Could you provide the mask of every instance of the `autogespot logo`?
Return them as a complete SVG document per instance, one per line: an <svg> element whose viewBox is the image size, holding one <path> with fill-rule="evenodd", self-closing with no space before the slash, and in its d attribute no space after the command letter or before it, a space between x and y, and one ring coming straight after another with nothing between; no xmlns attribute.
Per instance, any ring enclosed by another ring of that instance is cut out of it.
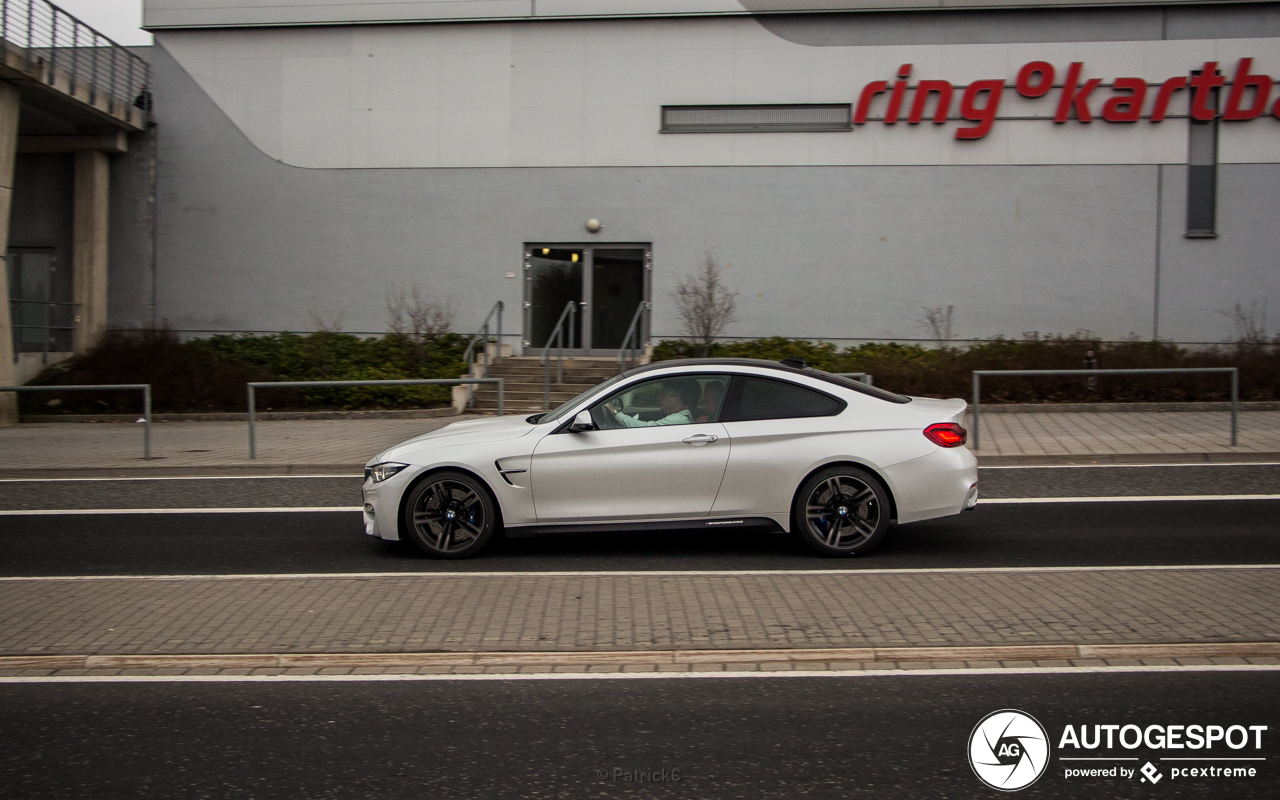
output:
<svg viewBox="0 0 1280 800"><path fill-rule="evenodd" d="M1047 733L1041 724L1028 714L1014 709L1005 709L989 714L976 725L969 739L968 758L973 771L982 782L995 789L1003 791L1016 791L1031 785L1042 776L1048 765L1050 748Z"/></svg>

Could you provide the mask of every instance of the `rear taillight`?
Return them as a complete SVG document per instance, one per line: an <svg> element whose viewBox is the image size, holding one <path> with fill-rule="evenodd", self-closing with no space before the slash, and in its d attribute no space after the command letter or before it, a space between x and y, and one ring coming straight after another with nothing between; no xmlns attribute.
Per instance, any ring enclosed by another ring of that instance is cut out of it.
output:
<svg viewBox="0 0 1280 800"><path fill-rule="evenodd" d="M923 432L924 436L937 445L945 448L958 447L964 445L966 441L966 430L957 423L938 423L928 426Z"/></svg>

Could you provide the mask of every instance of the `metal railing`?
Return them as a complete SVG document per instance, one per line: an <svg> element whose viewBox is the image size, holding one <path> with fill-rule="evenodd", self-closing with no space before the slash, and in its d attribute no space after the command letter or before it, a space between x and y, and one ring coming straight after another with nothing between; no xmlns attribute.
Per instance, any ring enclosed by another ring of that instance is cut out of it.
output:
<svg viewBox="0 0 1280 800"><path fill-rule="evenodd" d="M860 372L850 372L848 373L832 373L835 375L843 377L848 377L865 384L869 386L873 386L873 377L870 373Z"/></svg>
<svg viewBox="0 0 1280 800"><path fill-rule="evenodd" d="M557 382L563 384L563 369L565 324L567 316L569 346L571 350L576 341L575 332L575 319L577 308L577 301L570 300L566 304L545 346L541 357L544 368L544 391L545 407L550 409L550 355L553 341L558 351Z"/></svg>
<svg viewBox="0 0 1280 800"><path fill-rule="evenodd" d="M0 0L0 39L7 43L5 51L16 51L23 72L76 97L87 94L89 104L97 107L104 97L108 113L117 114L123 112L132 122L135 113L143 123L149 118L149 107L134 107L135 98L140 97L149 79L149 65L141 58L47 0Z"/></svg>
<svg viewBox="0 0 1280 800"><path fill-rule="evenodd" d="M484 320L481 327L473 336L464 354L464 360L468 366L468 374L472 374L475 358L477 344L481 344L485 348L486 356L483 369L480 377L487 377L490 360L487 355L487 346L491 337L490 320L496 315L496 340L499 357L501 355L502 333L502 316L505 304L501 301L497 301Z"/></svg>
<svg viewBox="0 0 1280 800"><path fill-rule="evenodd" d="M504 415L504 381L500 378L464 378L460 379L419 379L385 380L267 382L247 382L249 438L249 459L256 459L256 403L255 390L259 388L322 388L368 386L458 385L479 384L496 384L498 396L497 401L497 416Z"/></svg>
<svg viewBox="0 0 1280 800"><path fill-rule="evenodd" d="M74 337L75 325L30 324L28 320L28 309L32 306L46 306L45 321L52 322L56 311L63 308L80 308L78 303L13 299L10 303L11 326L13 330L13 361L18 364L21 352L43 352L43 362L47 363L49 352L71 352L74 342L66 342L67 347L61 351L52 347L55 331L70 332ZM22 332L28 330L44 331L41 339L42 347L38 351L26 347L34 343L24 338Z"/></svg>
<svg viewBox="0 0 1280 800"><path fill-rule="evenodd" d="M1090 377L1106 375L1131 375L1212 373L1230 375L1231 405L1231 446L1237 446L1238 412L1238 368L1220 367L1216 368L1173 368L1109 369L1045 370L980 370L972 372L973 401L970 408L973 416L972 449L978 450L980 440L980 377L1007 376L1011 377L1052 376L1077 376Z"/></svg>
<svg viewBox="0 0 1280 800"><path fill-rule="evenodd" d="M0 386L0 393L8 392L65 391L104 391L141 390L144 395L144 460L151 460L151 384L112 384L110 385L20 386Z"/></svg>
<svg viewBox="0 0 1280 800"><path fill-rule="evenodd" d="M632 357L637 351L642 351L648 340L646 333L648 326L648 312L651 308L651 303L647 301L641 301L638 306L625 336L621 344L618 358L619 372L623 372L630 368Z"/></svg>

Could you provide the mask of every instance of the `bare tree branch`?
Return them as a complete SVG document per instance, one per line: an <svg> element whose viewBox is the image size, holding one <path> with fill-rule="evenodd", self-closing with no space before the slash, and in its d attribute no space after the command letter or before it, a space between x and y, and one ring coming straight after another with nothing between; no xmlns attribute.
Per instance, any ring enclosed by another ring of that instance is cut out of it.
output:
<svg viewBox="0 0 1280 800"><path fill-rule="evenodd" d="M1236 342L1246 344L1259 344L1266 343L1268 339L1266 324L1267 306L1267 299L1260 302L1256 300L1251 301L1248 311L1244 310L1241 303L1237 302L1232 310L1217 310L1232 321Z"/></svg>
<svg viewBox="0 0 1280 800"><path fill-rule="evenodd" d="M456 309L452 300L442 300L431 295L423 296L416 284L411 286L407 294L404 287L391 282L387 289L386 305L388 316L388 327L391 332L405 336L418 343L452 330L456 315Z"/></svg>
<svg viewBox="0 0 1280 800"><path fill-rule="evenodd" d="M709 355L712 343L735 317L737 291L728 290L723 279L723 268L712 250L708 248L696 272L685 277L671 293L682 328L682 333L702 345L702 356Z"/></svg>
<svg viewBox="0 0 1280 800"><path fill-rule="evenodd" d="M946 347L952 338L953 304L945 307L922 307L925 318L916 320L919 326L927 329L933 334L932 338L938 341L941 347Z"/></svg>

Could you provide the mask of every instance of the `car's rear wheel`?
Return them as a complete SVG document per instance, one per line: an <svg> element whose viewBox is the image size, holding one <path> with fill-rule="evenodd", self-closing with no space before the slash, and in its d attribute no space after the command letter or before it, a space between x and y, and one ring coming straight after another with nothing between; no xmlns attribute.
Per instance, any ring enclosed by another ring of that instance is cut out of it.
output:
<svg viewBox="0 0 1280 800"><path fill-rule="evenodd" d="M437 558L465 558L478 554L492 539L499 524L497 507L487 488L479 481L463 472L439 472L429 476L412 488L404 508L403 528L416 546L429 556Z"/></svg>
<svg viewBox="0 0 1280 800"><path fill-rule="evenodd" d="M857 556L875 547L884 536L889 524L889 501L886 491L878 480L866 471L854 467L840 466L820 471L807 480L797 494L792 516L793 527L815 551L828 556Z"/></svg>

